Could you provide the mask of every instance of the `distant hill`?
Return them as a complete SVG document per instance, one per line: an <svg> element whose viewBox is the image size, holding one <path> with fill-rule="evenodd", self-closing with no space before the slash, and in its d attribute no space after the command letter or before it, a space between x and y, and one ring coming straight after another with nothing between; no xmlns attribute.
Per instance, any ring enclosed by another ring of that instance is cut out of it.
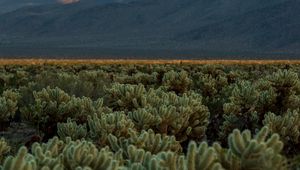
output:
<svg viewBox="0 0 300 170"><path fill-rule="evenodd" d="M28 6L34 6L39 5L52 4L57 2L54 0L0 0L0 14L3 13L12 11L17 9L20 8Z"/></svg>
<svg viewBox="0 0 300 170"><path fill-rule="evenodd" d="M40 48L80 48L107 49L125 51L147 51L195 51L202 52L208 55L213 54L233 54L245 55L250 54L273 55L300 55L300 0L254 0L248 1L236 0L140 0L131 2L125 1L115 1L111 3L94 0L83 0L78 3L63 5L55 3L48 3L43 4L23 7L11 12L0 14L0 49L5 47Z"/></svg>

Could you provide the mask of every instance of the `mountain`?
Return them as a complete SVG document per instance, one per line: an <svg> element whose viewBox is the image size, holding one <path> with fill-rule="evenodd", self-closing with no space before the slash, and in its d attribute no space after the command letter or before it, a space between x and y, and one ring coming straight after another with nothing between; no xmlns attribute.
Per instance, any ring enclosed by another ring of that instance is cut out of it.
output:
<svg viewBox="0 0 300 170"><path fill-rule="evenodd" d="M64 5L56 3L23 7L11 12L7 12L0 15L0 51L6 47L12 48L61 48L94 49L95 55L104 54L104 50L128 52L128 55L137 54L133 51L153 52L157 55L166 55L160 51L168 51L182 55L187 55L194 51L193 55L247 55L271 55L297 56L300 52L300 2L296 0L253 0L249 1L235 0L149 0L123 1L112 1L108 2L93 0L82 0L77 3ZM114 53L105 52L109 55Z"/></svg>
<svg viewBox="0 0 300 170"><path fill-rule="evenodd" d="M131 0L0 0L0 14L8 12L13 11L20 8L34 6L43 5L47 5L60 3L63 4L74 3L80 1L86 1L84 2L92 1L97 4L105 4L118 2L121 3L128 2Z"/></svg>

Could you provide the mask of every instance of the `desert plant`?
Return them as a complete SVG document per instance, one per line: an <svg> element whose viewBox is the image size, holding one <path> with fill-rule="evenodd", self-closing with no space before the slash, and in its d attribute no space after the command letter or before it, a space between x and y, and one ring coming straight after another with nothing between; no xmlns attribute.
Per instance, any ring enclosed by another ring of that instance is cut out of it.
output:
<svg viewBox="0 0 300 170"><path fill-rule="evenodd" d="M218 154L218 159L222 166L227 169L243 170L244 169L262 169L260 170L269 169L287 169L286 159L281 153L283 148L283 144L280 140L279 134L274 134L268 138L269 130L267 127L263 127L254 137L251 137L251 132L248 130L243 131L242 134L237 128L229 135L228 140L229 149L227 150L222 148L219 144L215 143L214 146L215 149Z"/></svg>
<svg viewBox="0 0 300 170"><path fill-rule="evenodd" d="M78 124L70 119L68 119L66 123L58 123L57 126L57 132L58 136L62 139L66 139L66 137L70 137L73 140L81 139L87 136L87 131L86 124L80 125L81 124L77 125Z"/></svg>
<svg viewBox="0 0 300 170"><path fill-rule="evenodd" d="M294 155L298 153L299 149L300 139L300 117L299 110L288 110L285 114L281 115L274 115L276 114L269 112L271 113L266 114L265 117L264 122L263 120L264 125L268 126L272 133L276 133L280 135L281 140L284 142L285 146L284 152L290 155Z"/></svg>
<svg viewBox="0 0 300 170"><path fill-rule="evenodd" d="M93 117L89 116L88 117L88 121L89 133L92 139L96 140L99 145L103 146L107 144L108 144L108 134L112 134L118 137L127 136L129 135L128 129L130 128L134 128L134 126L133 122L129 119L127 117L124 113L125 112L112 112L114 113L96 115L95 113Z"/></svg>
<svg viewBox="0 0 300 170"><path fill-rule="evenodd" d="M182 94L186 92L190 89L192 84L192 80L190 79L188 74L186 71L176 72L172 70L164 74L164 76L162 80L162 85L167 87L167 89L175 92L178 94Z"/></svg>
<svg viewBox="0 0 300 170"><path fill-rule="evenodd" d="M8 144L4 138L0 138L0 163L1 163L5 155L9 153L11 149L11 148Z"/></svg>
<svg viewBox="0 0 300 170"><path fill-rule="evenodd" d="M131 135L127 138L124 137L118 138L110 133L108 137L109 143L109 144L112 150L116 152L120 150L122 150L124 155L128 158L128 153L125 151L127 151L129 146L133 145L138 148L148 151L152 154L156 154L160 152L167 151L172 151L176 153L180 153L182 149L179 142L177 141L176 140L174 136L168 136L159 134L155 134L153 130L149 129L151 130L146 131L144 130L140 133L132 129L129 129L129 135Z"/></svg>
<svg viewBox="0 0 300 170"><path fill-rule="evenodd" d="M16 112L18 108L18 101L20 97L19 93L15 92L11 90L7 90L3 92L1 97L0 98L0 118L1 128L4 128L5 124L4 123L9 121L14 117Z"/></svg>

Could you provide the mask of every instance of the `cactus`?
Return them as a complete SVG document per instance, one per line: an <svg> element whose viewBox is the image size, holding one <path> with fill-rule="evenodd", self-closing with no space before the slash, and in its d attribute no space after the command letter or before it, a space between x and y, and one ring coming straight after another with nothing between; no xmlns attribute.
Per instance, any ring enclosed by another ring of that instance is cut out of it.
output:
<svg viewBox="0 0 300 170"><path fill-rule="evenodd" d="M18 108L17 103L18 105L18 100L20 96L18 93L14 92L11 90L7 90L3 92L1 97L0 98L0 122L4 122L8 121L15 116L15 114Z"/></svg>
<svg viewBox="0 0 300 170"><path fill-rule="evenodd" d="M198 148L195 142L191 142L188 147L188 150L186 158L186 162L187 169L192 170L207 170L205 169L212 170L220 170L223 168L222 167L219 162L218 164L217 158L217 155L213 148L209 147L208 147L207 143L204 142L200 144L200 145Z"/></svg>
<svg viewBox="0 0 300 170"><path fill-rule="evenodd" d="M168 136L157 134L155 134L153 130L144 131L144 129L140 134L135 131L136 130L130 129L129 130L130 137L126 138L118 138L110 133L108 137L109 143L109 144L112 150L116 152L120 150L122 150L125 157L128 157L128 153L125 151L127 151L129 146L133 145L138 148L143 150L148 151L152 154L156 154L160 152L167 151L172 151L175 153L180 153L182 149L179 142L177 141L176 140L174 136Z"/></svg>
<svg viewBox="0 0 300 170"><path fill-rule="evenodd" d="M9 153L11 149L11 148L5 140L6 139L2 138L0 140L0 163L1 163L5 155Z"/></svg>
<svg viewBox="0 0 300 170"><path fill-rule="evenodd" d="M264 127L252 138L249 130L246 130L241 133L238 129L235 129L232 134L229 135L228 140L229 149L227 151L221 148L219 144L215 143L214 146L215 149L218 154L219 160L223 167L227 169L243 170L244 169L287 169L286 160L284 156L280 154L283 148L283 143L279 139L279 135L274 133L271 137L267 138L269 131L268 127Z"/></svg>
<svg viewBox="0 0 300 170"><path fill-rule="evenodd" d="M140 83L144 85L145 87L148 86L152 87L158 83L157 77L158 75L157 71L150 74L138 72L139 73L137 73L133 75L117 75L115 81L122 84L138 84Z"/></svg>
<svg viewBox="0 0 300 170"><path fill-rule="evenodd" d="M38 92L34 92L35 103L31 105L27 108L24 108L21 110L23 118L32 122L38 125L38 128L48 134L50 138L56 135L56 123L66 122L68 118L72 118L74 120L79 123L83 123L87 122L87 116L96 113L108 112L111 110L103 106L103 101L100 97L97 101L92 101L91 99L86 97L79 98L73 97L75 96L70 96L59 88L52 89L49 87L46 89L44 89Z"/></svg>
<svg viewBox="0 0 300 170"><path fill-rule="evenodd" d="M27 147L21 147L18 152L16 156L17 157L14 157L10 156L6 158L2 168L4 170L37 170L37 164L33 156L29 154L26 148Z"/></svg>
<svg viewBox="0 0 300 170"><path fill-rule="evenodd" d="M90 142L86 141L82 141L76 140L78 141L70 141L66 146L64 149L63 154L64 164L67 169L74 169L80 167L88 167L92 169L100 169L98 170L112 169L113 166L115 170L117 165L117 162L113 160L113 153L110 152L107 148L103 148L99 151L96 147L95 145Z"/></svg>
<svg viewBox="0 0 300 170"><path fill-rule="evenodd" d="M114 109L114 110L131 111L134 109L138 108L143 101L144 99L144 95L146 91L145 87L141 84L137 85L131 85L115 83L116 84L113 84L111 88L106 88L106 101L108 101L108 105Z"/></svg>
<svg viewBox="0 0 300 170"><path fill-rule="evenodd" d="M281 116L279 114L278 116L271 112L265 115L265 119L263 121L264 125L268 126L272 133L276 133L280 135L281 140L284 142L285 146L284 152L289 155L294 155L298 153L299 152L300 136L300 117L299 110L288 110L285 114Z"/></svg>
<svg viewBox="0 0 300 170"><path fill-rule="evenodd" d="M221 140L225 139L232 130L236 128L241 129L249 129L253 131L254 130L260 127L258 127L259 123L259 114L255 111L256 109L256 105L258 101L259 97L259 93L258 92L252 84L248 81L241 81L236 84L233 89L232 94L230 98L229 97L230 101L229 103L225 103L223 107L224 111L224 113L223 117L225 121L223 123L220 129L220 131L219 136Z"/></svg>
<svg viewBox="0 0 300 170"><path fill-rule="evenodd" d="M126 136L130 135L128 133L128 129L130 128L134 128L134 125L132 121L126 117L126 115L122 112L112 112L114 113L106 114L102 114L98 116L95 113L93 117L89 116L88 119L88 126L90 130L90 136L97 141L98 144L103 145L107 144L108 140L107 138L109 134L112 134L118 137Z"/></svg>
<svg viewBox="0 0 300 170"><path fill-rule="evenodd" d="M275 72L271 75L267 76L267 78L271 83L271 85L274 89L276 93L276 100L275 105L279 113L283 113L287 111L289 109L297 109L295 108L291 108L289 107L297 105L296 106L300 103L299 102L290 104L292 103L289 102L293 101L292 99L300 95L300 82L298 76L298 74L290 70L280 70L280 69L276 72Z"/></svg>
<svg viewBox="0 0 300 170"><path fill-rule="evenodd" d="M68 118L67 123L58 123L57 126L57 132L58 136L62 139L66 139L64 138L69 137L73 140L81 139L87 136L87 131L86 124L82 125L77 125L76 122L75 122Z"/></svg>
<svg viewBox="0 0 300 170"><path fill-rule="evenodd" d="M164 76L162 80L162 85L166 87L168 88L166 89L173 91L178 94L182 94L188 91L191 87L192 81L189 77L189 76L186 71L176 72L172 70L164 74Z"/></svg>

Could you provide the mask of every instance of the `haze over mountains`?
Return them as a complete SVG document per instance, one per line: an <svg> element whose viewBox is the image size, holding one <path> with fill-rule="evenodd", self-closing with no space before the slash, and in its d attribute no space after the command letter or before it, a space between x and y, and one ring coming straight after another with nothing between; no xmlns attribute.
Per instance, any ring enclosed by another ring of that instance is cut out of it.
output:
<svg viewBox="0 0 300 170"><path fill-rule="evenodd" d="M138 55L138 50L151 56L151 52L156 55L167 55L159 52L168 52L189 55L193 50L195 54L212 55L276 55L297 56L300 52L300 0L294 0L190 0L138 0L134 1L90 0L82 0L76 3L61 4L54 0L0 0L0 52L8 54L10 50L17 51L21 49L32 49L31 53L39 49L61 49L63 54L63 49L81 49L87 51L91 48L97 56L102 54L113 55L118 50L125 55ZM40 55L52 52L48 51ZM11 2L15 2L15 7ZM7 3L7 7L2 5ZM23 3L28 5L19 5Z"/></svg>

